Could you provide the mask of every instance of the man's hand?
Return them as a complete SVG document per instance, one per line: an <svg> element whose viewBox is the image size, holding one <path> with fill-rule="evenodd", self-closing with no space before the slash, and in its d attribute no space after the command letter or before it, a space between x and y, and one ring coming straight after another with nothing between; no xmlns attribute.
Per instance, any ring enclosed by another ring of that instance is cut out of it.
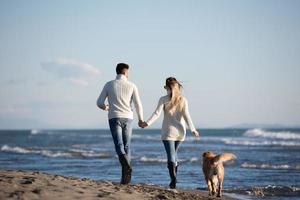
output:
<svg viewBox="0 0 300 200"><path fill-rule="evenodd" d="M100 106L101 109L105 111L108 111L109 109L109 105L106 105L104 104Z"/></svg>
<svg viewBox="0 0 300 200"><path fill-rule="evenodd" d="M149 125L145 122L141 120L140 119L138 124L140 128L144 128L148 126Z"/></svg>

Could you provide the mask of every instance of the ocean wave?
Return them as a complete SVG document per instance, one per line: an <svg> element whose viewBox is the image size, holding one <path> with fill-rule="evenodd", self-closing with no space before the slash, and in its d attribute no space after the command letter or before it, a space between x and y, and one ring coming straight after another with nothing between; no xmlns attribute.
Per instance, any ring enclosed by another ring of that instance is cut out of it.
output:
<svg viewBox="0 0 300 200"><path fill-rule="evenodd" d="M133 137L131 138L136 139L142 139L149 140L153 140L158 141L156 140L161 140L161 136L159 135L154 135L156 136L147 135L135 134L131 136Z"/></svg>
<svg viewBox="0 0 300 200"><path fill-rule="evenodd" d="M279 132L272 131L268 131L261 129L255 128L257 129L250 129L246 131L243 135L249 137L256 137L271 138L275 139L292 140L300 140L300 133L291 132L287 131L277 131Z"/></svg>
<svg viewBox="0 0 300 200"><path fill-rule="evenodd" d="M76 154L79 156L88 157L96 157L107 158L112 157L111 153L107 152L95 152L92 150L75 149L74 149L69 150L71 151L73 155Z"/></svg>
<svg viewBox="0 0 300 200"><path fill-rule="evenodd" d="M33 152L34 151L30 150L20 147L11 147L7 145L4 145L1 147L1 151L12 152L20 153L24 153L24 154Z"/></svg>
<svg viewBox="0 0 300 200"><path fill-rule="evenodd" d="M246 168L264 169L289 169L300 170L300 164L294 165L293 166L286 164L277 164L279 165L271 164L255 164L247 162L243 162L245 163L242 163L241 167Z"/></svg>
<svg viewBox="0 0 300 200"><path fill-rule="evenodd" d="M189 162L198 162L199 160L199 158L197 157L193 157L189 159Z"/></svg>
<svg viewBox="0 0 300 200"><path fill-rule="evenodd" d="M10 145L4 145L1 147L1 151L8 152L18 153L23 154L40 154L49 157L68 157L72 156L68 153L58 152L54 152L47 150L38 150L30 149L22 147L17 147L19 146L13 147L8 146Z"/></svg>
<svg viewBox="0 0 300 200"><path fill-rule="evenodd" d="M144 162L149 162L162 163L163 161L163 163L167 162L167 159L163 158L156 158L144 156L143 156L138 160Z"/></svg>
<svg viewBox="0 0 300 200"><path fill-rule="evenodd" d="M139 161L145 162L160 163L166 163L167 161L167 159L166 158L156 157L151 157L143 156L139 158ZM196 157L192 157L188 159L178 159L179 164L181 162L198 162L199 160L200 159Z"/></svg>
<svg viewBox="0 0 300 200"><path fill-rule="evenodd" d="M245 138L246 132L248 134L250 133L246 131L244 135L244 137L226 137L206 136L200 137L200 139L196 139L196 138L192 136L188 136L185 138L185 142L191 142L198 141L202 143L202 142L217 143L222 143L230 145L254 146L300 146L300 140L294 140L290 139L290 140L285 139L281 140L274 138L273 139L264 137L266 138L265 139L252 136L247 136ZM160 137L137 135L133 138L145 139L150 140L160 140ZM290 135L291 136L286 136L286 138L292 136ZM276 138L279 138L278 134ZM280 133L283 134L283 132Z"/></svg>
<svg viewBox="0 0 300 200"><path fill-rule="evenodd" d="M283 186L273 185L270 185L266 186L255 186L251 188L247 188L245 189L241 188L233 189L225 189L224 192L231 193L241 194L257 196L263 197L272 196L299 196L300 194L300 190L299 186Z"/></svg>
<svg viewBox="0 0 300 200"><path fill-rule="evenodd" d="M237 139L229 138L222 138L221 141L222 141L226 144L234 145L238 145L255 146L300 146L300 142L294 141L286 141L268 140L249 140L242 138L235 138Z"/></svg>
<svg viewBox="0 0 300 200"><path fill-rule="evenodd" d="M108 158L113 156L108 152L97 152L84 150L78 149L72 149L69 151L63 152L65 151L54 151L42 149L33 149L15 146L16 147L12 147L8 145L4 145L1 147L1 151L6 152L18 153L23 154L39 154L48 157L65 157L70 158L81 157L86 158L84 157L89 157Z"/></svg>
<svg viewBox="0 0 300 200"><path fill-rule="evenodd" d="M35 129L31 129L30 132L31 135L34 135L42 133L42 130Z"/></svg>

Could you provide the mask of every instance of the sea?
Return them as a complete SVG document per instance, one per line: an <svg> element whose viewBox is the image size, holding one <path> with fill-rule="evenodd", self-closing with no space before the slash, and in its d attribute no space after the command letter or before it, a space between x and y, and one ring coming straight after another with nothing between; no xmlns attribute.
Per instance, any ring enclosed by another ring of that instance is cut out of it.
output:
<svg viewBox="0 0 300 200"><path fill-rule="evenodd" d="M179 161L177 188L186 189L206 189L206 185L202 171L202 153L208 151L218 154L225 152L234 153L238 159L225 163L225 177L223 185L224 193L239 199L256 199L289 200L300 199L300 129L267 129L253 128L251 129L199 129L201 135L198 141L189 131L184 142L180 145L178 153ZM109 130L0 130L0 169L12 169L38 171L54 174L119 182L121 172L119 162L116 155L111 135ZM169 181L165 150L161 141L159 129L137 129L133 131L131 146L133 174L132 184L143 183L153 185L159 185L167 188Z"/></svg>

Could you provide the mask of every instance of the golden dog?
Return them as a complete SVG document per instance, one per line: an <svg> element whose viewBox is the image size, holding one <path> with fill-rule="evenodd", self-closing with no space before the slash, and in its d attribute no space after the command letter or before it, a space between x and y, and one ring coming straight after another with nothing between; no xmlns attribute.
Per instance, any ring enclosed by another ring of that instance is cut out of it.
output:
<svg viewBox="0 0 300 200"><path fill-rule="evenodd" d="M221 197L222 195L222 188L224 176L224 168L223 163L230 160L236 159L235 155L231 153L224 153L217 155L211 152L204 152L202 156L203 158L203 168L202 168L208 188L209 196L214 195L216 194L217 190L217 184L218 186L218 190L217 197Z"/></svg>

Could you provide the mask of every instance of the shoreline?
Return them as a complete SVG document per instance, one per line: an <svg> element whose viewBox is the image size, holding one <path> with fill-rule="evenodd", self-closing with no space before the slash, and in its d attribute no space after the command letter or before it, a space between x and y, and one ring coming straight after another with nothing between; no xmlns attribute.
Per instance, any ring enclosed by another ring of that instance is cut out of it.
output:
<svg viewBox="0 0 300 200"><path fill-rule="evenodd" d="M207 191L195 189L177 189L177 192L172 191L160 186L143 184L143 183L128 185L121 185L117 183L109 181L94 180L86 178L82 178L52 174L36 171L11 170L9 169L0 169L0 199L28 199L32 200L37 199L62 199L66 200L77 199L111 199L130 200L134 199L145 200L173 199L188 200L197 199L202 200L221 199L209 197ZM222 198L224 200L232 200L235 199L224 194Z"/></svg>

